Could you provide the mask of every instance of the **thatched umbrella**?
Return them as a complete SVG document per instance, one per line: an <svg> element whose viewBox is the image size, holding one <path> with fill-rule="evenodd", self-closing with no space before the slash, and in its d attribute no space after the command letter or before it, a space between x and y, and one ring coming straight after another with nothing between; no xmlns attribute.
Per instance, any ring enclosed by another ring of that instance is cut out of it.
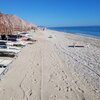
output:
<svg viewBox="0 0 100 100"><path fill-rule="evenodd" d="M6 15L8 16L10 21L12 24L14 31L25 31L29 30L33 28L36 28L36 25L33 25L33 24L26 21L20 18L15 15Z"/></svg>
<svg viewBox="0 0 100 100"><path fill-rule="evenodd" d="M36 29L36 25L30 24L32 23L27 22L20 18L15 15L11 15L5 14L0 13L0 35L6 34L5 35L11 34L17 31L27 31L31 29Z"/></svg>
<svg viewBox="0 0 100 100"><path fill-rule="evenodd" d="M37 26L31 23L27 22L26 22L28 30L37 30Z"/></svg>
<svg viewBox="0 0 100 100"><path fill-rule="evenodd" d="M8 15L9 17L9 19L12 24L14 31L26 31L31 29L33 29L31 28L36 26L32 24L28 22L27 22L20 18L15 15Z"/></svg>
<svg viewBox="0 0 100 100"><path fill-rule="evenodd" d="M6 15L8 16L11 23L13 27L14 31L22 31L22 25L23 27L22 23L22 20L18 17L14 15Z"/></svg>
<svg viewBox="0 0 100 100"><path fill-rule="evenodd" d="M4 14L0 13L0 35L6 35L14 33L13 32L13 27L9 19L6 14Z"/></svg>

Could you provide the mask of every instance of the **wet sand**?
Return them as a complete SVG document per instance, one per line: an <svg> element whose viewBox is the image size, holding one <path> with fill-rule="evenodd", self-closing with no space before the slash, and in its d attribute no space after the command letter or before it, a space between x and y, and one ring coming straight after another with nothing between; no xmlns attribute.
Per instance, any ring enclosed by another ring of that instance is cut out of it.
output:
<svg viewBox="0 0 100 100"><path fill-rule="evenodd" d="M9 70L0 82L0 100L100 100L100 44L100 40L98 39L81 36L78 35L66 34L60 32L54 31L46 30L44 31L38 31L35 35L35 32L33 36L38 41L31 45L29 45L22 49L15 61L10 65L10 69ZM76 47L73 47L74 44ZM78 47L79 46L84 46L82 47Z"/></svg>

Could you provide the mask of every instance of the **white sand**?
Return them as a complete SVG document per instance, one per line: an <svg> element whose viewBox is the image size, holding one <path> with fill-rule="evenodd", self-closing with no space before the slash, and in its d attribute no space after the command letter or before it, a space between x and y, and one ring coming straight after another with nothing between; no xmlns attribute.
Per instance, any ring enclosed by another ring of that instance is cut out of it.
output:
<svg viewBox="0 0 100 100"><path fill-rule="evenodd" d="M76 35L68 34L67 35L63 33L47 30L48 31L34 33L34 38L38 40L37 42L24 48L21 52L16 60L10 65L10 69L0 82L0 100L100 100L100 44L100 40L85 37ZM73 45L74 43L79 46L81 45L85 47L78 47L72 48L74 47L67 47ZM53 38L48 38L49 36Z"/></svg>

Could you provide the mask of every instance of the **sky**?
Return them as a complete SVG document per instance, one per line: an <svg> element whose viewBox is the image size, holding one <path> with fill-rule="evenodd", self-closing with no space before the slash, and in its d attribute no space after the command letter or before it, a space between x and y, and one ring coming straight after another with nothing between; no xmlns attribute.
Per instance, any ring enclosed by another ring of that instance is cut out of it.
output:
<svg viewBox="0 0 100 100"><path fill-rule="evenodd" d="M40 26L53 26L51 27L60 26L85 26L96 25L100 25L100 0L0 0L0 11L4 13L10 14L14 14L28 21L36 24Z"/></svg>

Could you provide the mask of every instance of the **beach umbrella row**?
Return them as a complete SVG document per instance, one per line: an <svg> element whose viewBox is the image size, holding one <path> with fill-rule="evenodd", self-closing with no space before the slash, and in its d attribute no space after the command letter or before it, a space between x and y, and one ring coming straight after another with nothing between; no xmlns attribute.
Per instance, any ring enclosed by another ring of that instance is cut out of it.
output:
<svg viewBox="0 0 100 100"><path fill-rule="evenodd" d="M17 31L22 31L20 32L25 31L27 31L31 29L37 29L37 26L32 24L32 23L27 22L20 18L15 15L12 15L0 13L0 35L5 34L6 35L11 34Z"/></svg>
<svg viewBox="0 0 100 100"><path fill-rule="evenodd" d="M33 24L23 20L23 19L20 18L15 15L8 15L9 17L9 19L13 26L14 31L26 31L32 29L33 27L36 28L38 27L35 25L33 25Z"/></svg>

